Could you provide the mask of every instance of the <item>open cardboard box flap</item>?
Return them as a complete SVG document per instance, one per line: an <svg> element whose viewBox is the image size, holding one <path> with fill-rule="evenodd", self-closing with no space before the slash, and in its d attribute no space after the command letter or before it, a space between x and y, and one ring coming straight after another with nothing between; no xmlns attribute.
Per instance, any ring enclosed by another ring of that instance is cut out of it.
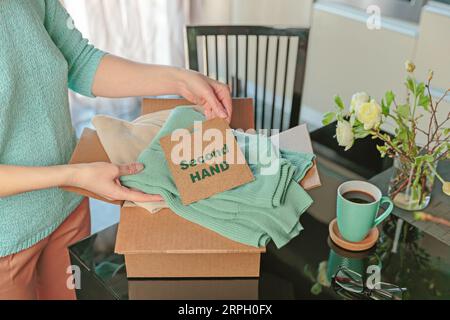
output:
<svg viewBox="0 0 450 320"><path fill-rule="evenodd" d="M265 248L257 248L239 243L228 239L208 229L180 217L167 208L155 214L150 214L144 208L123 206L123 201L113 201L79 188L65 187L65 190L78 193L86 196L122 206L115 251L125 256L128 277L134 278L157 277L259 277L260 253L265 252ZM111 162L108 157L95 131L91 129L85 129L69 163ZM233 100L233 115L230 127L246 130L254 128L253 99L239 98ZM304 125L280 133L280 146L293 150L312 152L309 135ZM144 99L142 105L142 114L146 114L183 105L191 104L185 99ZM301 183L305 188L309 189L320 185L320 181L315 164Z"/></svg>

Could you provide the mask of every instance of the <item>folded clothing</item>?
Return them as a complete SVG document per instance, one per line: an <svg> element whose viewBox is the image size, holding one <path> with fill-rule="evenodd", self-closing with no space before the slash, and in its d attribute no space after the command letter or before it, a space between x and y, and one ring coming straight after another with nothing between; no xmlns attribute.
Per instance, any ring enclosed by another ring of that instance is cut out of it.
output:
<svg viewBox="0 0 450 320"><path fill-rule="evenodd" d="M185 206L181 202L180 196L170 172L164 153L159 142L160 138L171 133L178 128L190 128L195 121L205 121L204 115L191 108L185 107L177 107L170 114L164 125L147 148L139 155L138 160L145 165L145 169L139 174L121 177L122 185L135 188L151 194L161 194L172 211L184 218L214 231L226 237L239 242L257 247L264 246L272 239L277 247L281 247L287 243L303 229L299 221L300 215L311 205L312 200L298 183L312 165L314 155L283 150L279 152L275 149L268 138L260 135L251 135L234 131L238 143L246 158L255 177L254 181ZM252 161L255 159L264 159L264 161Z"/></svg>
<svg viewBox="0 0 450 320"><path fill-rule="evenodd" d="M125 164L135 162L140 154L150 143L162 127L172 110L163 110L157 112L146 114L130 122L104 115L98 115L93 118L92 122L97 131L101 143L112 163L119 164ZM165 201L153 202L132 202L128 201L123 205L129 207L137 206L142 207L152 213L158 212L160 210L168 207Z"/></svg>
<svg viewBox="0 0 450 320"><path fill-rule="evenodd" d="M119 164L125 164L136 161L139 155L150 143L162 127L170 114L171 110L163 110L156 112L147 114L140 117L131 122L115 118L105 115L97 115L91 120L94 126L104 149L112 163Z"/></svg>

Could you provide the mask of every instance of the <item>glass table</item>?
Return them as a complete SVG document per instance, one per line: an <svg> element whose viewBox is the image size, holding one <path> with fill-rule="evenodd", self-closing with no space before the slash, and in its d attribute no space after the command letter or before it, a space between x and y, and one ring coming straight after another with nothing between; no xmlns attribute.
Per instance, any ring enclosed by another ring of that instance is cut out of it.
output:
<svg viewBox="0 0 450 320"><path fill-rule="evenodd" d="M304 231L281 250L270 244L261 258L261 274L259 278L233 279L127 279L123 255L114 254L116 224L69 247L72 264L81 267L81 287L76 291L79 299L292 299L367 299L364 294L351 294L333 285L332 279L339 267L343 266L360 275L364 285L375 279L404 289L402 299L450 299L450 247L435 238L393 215L380 228L380 237L374 248L364 252L350 252L338 247L329 239L328 224L335 216L335 198L337 186L344 181L351 179L368 179L391 166L389 160L380 160L374 145L379 142L370 139L357 142L350 153L344 153L332 138L334 129L333 124L311 133L323 187L312 190L310 194L315 202L301 218Z"/></svg>

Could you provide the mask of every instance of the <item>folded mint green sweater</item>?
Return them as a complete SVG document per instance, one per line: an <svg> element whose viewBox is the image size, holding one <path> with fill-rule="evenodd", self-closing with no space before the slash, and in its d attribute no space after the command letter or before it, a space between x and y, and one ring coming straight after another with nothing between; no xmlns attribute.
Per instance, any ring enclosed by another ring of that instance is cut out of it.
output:
<svg viewBox="0 0 450 320"><path fill-rule="evenodd" d="M314 155L283 150L279 152L273 146L268 138L260 135L250 135L234 131L239 145L244 154L256 179L249 183L196 202L186 206L182 204L179 193L169 170L159 139L179 128L190 128L195 121L205 121L204 116L190 107L179 107L173 110L165 124L146 150L137 159L145 165L145 169L140 173L135 175L122 177L121 182L126 186L135 188L151 194L161 194L168 205L175 213L188 220L203 226L233 240L257 247L264 246L272 239L277 247L281 247L287 243L301 231L302 227L299 221L300 215L311 205L312 200L298 183L311 166ZM272 164L275 169L270 173L262 171ZM255 163L249 160L257 157L261 160Z"/></svg>
<svg viewBox="0 0 450 320"><path fill-rule="evenodd" d="M66 164L69 160L76 144L76 138L71 122L68 97L68 87L77 92L87 96L92 96L91 87L97 67L104 53L92 47L72 25L69 16L58 0L0 0L0 165L46 166ZM0 198L0 257L9 255L30 247L53 232L79 204L83 197L55 188L30 192L8 197Z"/></svg>

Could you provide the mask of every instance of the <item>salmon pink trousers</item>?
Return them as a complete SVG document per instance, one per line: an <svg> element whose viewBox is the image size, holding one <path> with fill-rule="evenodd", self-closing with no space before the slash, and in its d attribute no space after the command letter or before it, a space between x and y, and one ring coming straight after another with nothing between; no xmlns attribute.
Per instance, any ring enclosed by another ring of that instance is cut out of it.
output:
<svg viewBox="0 0 450 320"><path fill-rule="evenodd" d="M0 258L0 300L11 299L24 300L37 299L48 300L52 299L63 300L72 300L76 298L71 280L72 280L69 255L68 250L68 246L90 235L90 217L89 202L86 197L80 204L56 230L51 235L27 249L11 255Z"/></svg>

